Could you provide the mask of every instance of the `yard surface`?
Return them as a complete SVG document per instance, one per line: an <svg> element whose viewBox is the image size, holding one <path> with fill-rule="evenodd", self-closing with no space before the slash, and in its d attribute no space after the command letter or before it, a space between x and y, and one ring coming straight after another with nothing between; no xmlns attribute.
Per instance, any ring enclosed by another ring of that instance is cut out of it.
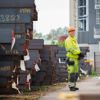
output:
<svg viewBox="0 0 100 100"><path fill-rule="evenodd" d="M53 85L47 86L36 87L32 87L32 91L25 90L21 91L21 94L13 95L0 95L0 100L61 100L63 99L59 99L59 94L63 93L67 94L72 93L80 95L81 94L91 94L89 95L99 94L100 96L100 76L94 76L96 77L91 77L87 78L84 80L78 81L77 83L77 87L79 87L79 90L74 92L70 92L68 86L67 88L67 84L66 82L62 83L58 83Z"/></svg>
<svg viewBox="0 0 100 100"><path fill-rule="evenodd" d="M97 93L100 97L100 77L99 76L97 77L91 77L87 79L77 83L77 87L79 87L79 90L74 92L70 92L68 87L67 86L55 92L49 93L49 94L44 96L39 99L40 100L63 100L58 98L58 97L60 93L65 93L67 95L68 94L72 94L70 93L74 94L72 93L79 95L81 94L84 95L82 94L86 95L87 94L92 96L93 95L97 95ZM69 99L72 100L77 100L75 99ZM95 100L100 100L100 98L98 99Z"/></svg>

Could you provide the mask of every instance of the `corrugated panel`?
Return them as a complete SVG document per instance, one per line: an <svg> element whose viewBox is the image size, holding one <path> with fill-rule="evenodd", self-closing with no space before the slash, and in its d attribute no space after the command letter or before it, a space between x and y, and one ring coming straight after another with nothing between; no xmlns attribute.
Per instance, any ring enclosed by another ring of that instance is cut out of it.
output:
<svg viewBox="0 0 100 100"><path fill-rule="evenodd" d="M33 7L34 1L35 0L0 0L0 7Z"/></svg>

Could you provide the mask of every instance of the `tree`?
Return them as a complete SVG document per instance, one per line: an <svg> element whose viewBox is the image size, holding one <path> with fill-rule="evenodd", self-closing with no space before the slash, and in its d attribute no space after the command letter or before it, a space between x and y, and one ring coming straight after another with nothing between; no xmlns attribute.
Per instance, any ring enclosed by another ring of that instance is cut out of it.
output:
<svg viewBox="0 0 100 100"><path fill-rule="evenodd" d="M57 43L59 35L60 36L68 36L67 30L69 29L67 27L61 28L63 27L60 27L56 29L51 29L49 33L49 34L44 35L40 32L41 33L37 33L35 29L34 33L34 37L33 35L34 39L44 39L45 42L45 40L48 41L48 40L52 42L50 43L53 44Z"/></svg>
<svg viewBox="0 0 100 100"><path fill-rule="evenodd" d="M47 40L51 40L52 39L52 35L50 34L47 35Z"/></svg>
<svg viewBox="0 0 100 100"><path fill-rule="evenodd" d="M34 33L33 38L35 39L39 39L43 38L42 33L37 33L35 30Z"/></svg>
<svg viewBox="0 0 100 100"><path fill-rule="evenodd" d="M57 28L55 31L55 29L51 29L51 30L47 36L48 38L46 39L53 40L58 40L59 35L60 36L64 36L62 35L67 36L68 34L67 33L67 29L69 28L66 27L62 28L61 27Z"/></svg>

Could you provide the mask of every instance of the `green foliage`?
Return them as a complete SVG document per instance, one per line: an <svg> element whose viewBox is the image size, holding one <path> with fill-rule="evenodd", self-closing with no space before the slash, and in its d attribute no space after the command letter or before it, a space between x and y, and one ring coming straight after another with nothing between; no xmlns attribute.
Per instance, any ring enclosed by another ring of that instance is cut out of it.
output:
<svg viewBox="0 0 100 100"><path fill-rule="evenodd" d="M40 91L38 90L45 91L46 90L51 86L45 85L41 86L31 86L31 91L30 90L25 88L25 89L20 90L21 94L25 95L29 95L32 90L33 91Z"/></svg>
<svg viewBox="0 0 100 100"><path fill-rule="evenodd" d="M65 47L65 41L63 42L58 42L58 46L61 47Z"/></svg>
<svg viewBox="0 0 100 100"><path fill-rule="evenodd" d="M25 89L20 90L21 94L27 94L28 95L30 91L30 90L25 88Z"/></svg>
<svg viewBox="0 0 100 100"><path fill-rule="evenodd" d="M48 86L42 85L44 86L32 86L31 89L32 91L36 91L40 90L44 91L48 89L50 87Z"/></svg>
<svg viewBox="0 0 100 100"><path fill-rule="evenodd" d="M52 40L51 43L53 45L55 45L56 44L54 40Z"/></svg>
<svg viewBox="0 0 100 100"><path fill-rule="evenodd" d="M92 71L92 76L96 76L96 73L93 68L92 70L91 73Z"/></svg>

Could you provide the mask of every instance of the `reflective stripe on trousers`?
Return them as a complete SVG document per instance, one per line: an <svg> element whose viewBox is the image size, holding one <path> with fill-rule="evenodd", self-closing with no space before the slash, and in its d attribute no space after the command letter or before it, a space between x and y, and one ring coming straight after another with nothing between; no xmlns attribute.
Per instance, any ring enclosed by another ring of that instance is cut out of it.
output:
<svg viewBox="0 0 100 100"><path fill-rule="evenodd" d="M74 61L75 64L73 65L68 65L67 69L68 67L68 86L71 87L76 87L76 83L78 76L78 68L79 70L78 66L79 62L78 59L72 58L70 58L69 57L70 61Z"/></svg>
<svg viewBox="0 0 100 100"><path fill-rule="evenodd" d="M73 82L68 82L68 87L75 87L75 84L77 83Z"/></svg>

